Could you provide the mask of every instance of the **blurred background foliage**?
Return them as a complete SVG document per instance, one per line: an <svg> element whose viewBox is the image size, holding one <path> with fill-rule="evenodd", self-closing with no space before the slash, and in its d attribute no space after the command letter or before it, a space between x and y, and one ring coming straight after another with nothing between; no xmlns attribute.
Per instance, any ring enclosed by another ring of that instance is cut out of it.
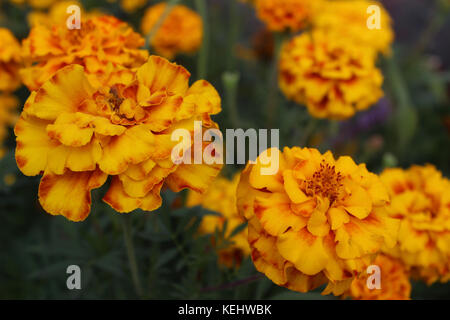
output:
<svg viewBox="0 0 450 320"><path fill-rule="evenodd" d="M393 56L379 61L385 77L385 96L377 105L347 121L312 120L304 108L286 100L278 91L273 75L273 49L277 40L265 31L251 7L234 0L206 0L207 9L206 34L207 47L201 56L177 56L176 61L192 72L192 79L197 79L200 71L217 88L223 98L223 112L214 118L222 128L280 128L280 146L312 146L324 151L331 149L335 155L352 155L357 162L366 162L370 171L379 172L387 166L407 167L412 164L432 163L449 178L450 174L450 113L449 109L450 77L450 19L443 1L403 0L381 0L393 18L396 37ZM37 200L38 179L25 177L18 171L14 159L14 137L12 130L6 143L9 152L0 162L0 299L136 298L125 250L121 218L131 225L145 299L335 299L320 295L320 289L304 295L276 286L256 271L250 259L244 260L240 268L228 269L218 264L216 252L211 245L211 235L198 236L196 230L203 215L212 213L198 207L185 209L181 204L186 195L163 191L164 205L154 213L138 211L129 215L119 215L100 201L105 189L96 190L93 195L93 210L84 223L73 223L60 216L52 217L41 209ZM27 6L16 6L5 0L0 0L0 25L9 28L20 40L29 33L26 17L30 10ZM81 2L88 11L95 8L127 21L137 30L146 7L159 1L148 1L147 5L132 13L125 12L117 2L87 0ZM450 285L413 283L412 299L450 298ZM80 265L82 272L82 290L69 291L66 286L66 267L72 264ZM15 92L23 104L29 93L23 88ZM233 239L224 239L224 231L214 234L225 245ZM223 171L229 176L241 168L228 166ZM195 10L198 1L181 1ZM206 69L202 70L198 65L206 61Z"/></svg>

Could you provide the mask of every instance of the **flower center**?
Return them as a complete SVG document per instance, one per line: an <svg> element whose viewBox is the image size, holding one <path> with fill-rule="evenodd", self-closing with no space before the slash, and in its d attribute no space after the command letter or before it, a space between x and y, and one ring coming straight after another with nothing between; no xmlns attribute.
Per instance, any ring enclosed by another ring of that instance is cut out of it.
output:
<svg viewBox="0 0 450 320"><path fill-rule="evenodd" d="M117 114L121 113L120 112L120 106L125 99L119 96L118 90L116 88L112 87L109 92L110 94L107 101L111 108L111 110Z"/></svg>
<svg viewBox="0 0 450 320"><path fill-rule="evenodd" d="M328 164L323 160L319 168L313 175L309 180L305 180L304 185L305 189L305 193L310 196L320 195L329 199L331 204L338 198L340 190L342 186L342 180L343 178L340 172L336 172L335 167Z"/></svg>

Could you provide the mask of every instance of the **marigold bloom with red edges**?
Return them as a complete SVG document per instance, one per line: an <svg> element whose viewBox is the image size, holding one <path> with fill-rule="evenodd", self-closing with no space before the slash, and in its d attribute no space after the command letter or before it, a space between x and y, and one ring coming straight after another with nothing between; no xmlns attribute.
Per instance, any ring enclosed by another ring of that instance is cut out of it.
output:
<svg viewBox="0 0 450 320"><path fill-rule="evenodd" d="M322 6L323 0L255 0L253 1L259 19L262 20L270 31L275 31L279 32L284 31L288 31L295 32L306 27L310 22L315 14L316 14L321 10Z"/></svg>
<svg viewBox="0 0 450 320"><path fill-rule="evenodd" d="M409 280L409 274L406 268L400 260L391 257L383 254L379 254L374 261L373 265L378 266L380 271L380 289L374 288L370 289L367 283L369 279L370 283L369 275L365 272L359 277L354 280L347 295L356 300L409 300L411 293L411 284Z"/></svg>
<svg viewBox="0 0 450 320"><path fill-rule="evenodd" d="M20 71L24 84L31 90L36 90L52 76L57 71L70 64L78 64L84 67L93 85L98 85L109 76L110 72L118 66L130 68L140 67L148 58L148 51L138 49L145 44L144 38L137 33L127 24L112 16L100 16L81 22L81 29L68 29L65 22L51 28L43 25L38 25L32 28L28 37L23 42L24 58L27 66Z"/></svg>
<svg viewBox="0 0 450 320"><path fill-rule="evenodd" d="M189 86L190 73L184 68L157 56L151 56L147 62L137 69L129 70L125 69L119 70L103 86L95 87L90 83L83 67L79 65L70 65L60 70L38 90L32 92L15 127L16 141L16 161L21 171L28 176L43 175L39 188L39 200L44 210L53 215L62 215L73 221L82 221L89 215L91 203L90 191L103 185L108 176L112 176L110 186L103 200L118 212L130 212L138 208L148 211L156 210L161 204L160 189L164 184L176 192L186 188L201 192L206 190L210 182L220 171L221 165L191 164L174 164L171 158L172 149L179 143L172 140L172 132L177 129L185 129L193 135L195 121L202 121L204 128L218 127L209 117L221 111L221 99L213 86L206 81L200 80Z"/></svg>
<svg viewBox="0 0 450 320"><path fill-rule="evenodd" d="M10 30L4 28L0 28L0 90L5 91L13 91L21 85L21 81L19 75L19 70L22 61L21 56L21 49L20 44Z"/></svg>
<svg viewBox="0 0 450 320"><path fill-rule="evenodd" d="M201 17L196 12L185 6L181 5L175 5L171 10L169 14L155 33L151 35L150 43L156 53L172 60L178 53L194 53L199 49L202 43L203 35L203 23ZM166 8L166 3L159 3L147 9L141 23L141 30L143 34L148 35L159 21Z"/></svg>
<svg viewBox="0 0 450 320"><path fill-rule="evenodd" d="M188 194L186 206L191 207L199 205L207 209L221 214L220 216L210 215L204 216L198 230L200 234L214 234L216 230L223 231L225 221L227 221L227 229L224 238L228 238L235 229L247 221L238 214L236 203L236 191L239 180L239 175L236 175L231 181L223 177L219 177L214 180L207 192L200 194L191 190ZM224 249L219 249L219 262L228 267L239 266L244 258L250 255L250 248L247 239L247 228L231 237L232 245Z"/></svg>
<svg viewBox="0 0 450 320"><path fill-rule="evenodd" d="M314 28L320 28L324 30L328 33L333 33L337 36L343 37L351 39L360 45L370 48L382 53L387 54L391 53L391 45L394 39L394 33L392 27L392 19L381 3L377 1L359 0L338 0L336 1L329 1L323 6L319 14L315 15L313 23ZM369 29L368 24L372 22L368 10L372 6L377 6L380 11L380 28L375 28Z"/></svg>
<svg viewBox="0 0 450 320"><path fill-rule="evenodd" d="M8 132L8 127L13 126L17 119L16 109L19 103L16 97L12 95L8 94L4 94L0 93L0 158L2 158L6 151L2 145L4 140L7 136Z"/></svg>
<svg viewBox="0 0 450 320"><path fill-rule="evenodd" d="M323 293L341 295L348 289L353 279L363 272L383 246L391 247L395 245L399 222L388 216L385 206L389 198L387 191L377 176L367 170L365 164L356 165L350 157L345 156L335 160L331 152L322 154L316 149L294 147L284 149L284 153L275 148L269 149L258 157L256 164L248 164L241 176L237 191L237 204L239 213L247 219L249 231L248 239L252 252L252 258L256 268L279 286L283 286L295 291L306 292L324 284L328 284ZM261 169L272 166L265 164L268 156L273 159L278 157L279 171L272 175L264 175Z"/></svg>
<svg viewBox="0 0 450 320"><path fill-rule="evenodd" d="M413 277L422 279L430 284L436 281L447 282L450 278L450 180L446 178L432 165L419 166L415 165L406 170L398 168L391 168L384 170L380 177L388 189L392 199L388 209L390 215L401 220L397 247L386 251L392 255L401 259L411 271Z"/></svg>
<svg viewBox="0 0 450 320"><path fill-rule="evenodd" d="M358 111L365 110L378 101L383 95L382 85L383 81L382 73L376 66L376 53L373 49L357 45L350 39L327 33L322 30L317 30L310 33L305 33L284 44L282 48L279 66L279 86L286 97L306 106L310 114L315 117L341 120L351 117Z"/></svg>

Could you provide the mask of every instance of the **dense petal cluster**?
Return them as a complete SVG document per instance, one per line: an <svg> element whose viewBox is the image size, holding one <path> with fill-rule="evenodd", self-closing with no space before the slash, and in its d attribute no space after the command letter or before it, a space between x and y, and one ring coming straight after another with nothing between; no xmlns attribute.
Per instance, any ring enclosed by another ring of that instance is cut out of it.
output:
<svg viewBox="0 0 450 320"><path fill-rule="evenodd" d="M38 90L32 92L25 105L21 117L15 127L16 141L16 161L21 171L28 177L44 173L39 188L39 201L45 210L54 215L62 215L73 221L85 220L90 211L91 200L90 191L103 185L108 176L112 176L110 186L103 200L118 212L129 212L138 208L148 211L158 208L161 204L160 190L164 183L175 192L188 188L201 192L205 191L211 179L217 175L220 169L218 165L203 165L175 164L171 158L172 149L179 141L172 141L172 132L177 129L185 129L193 135L195 120L201 120L205 128L217 126L209 117L221 111L221 99L213 86L206 81L200 80L189 86L189 71L158 56L151 56L147 62L137 69L124 69L116 71L104 86L94 87L90 82L84 68L79 65L70 65L60 70Z"/></svg>
<svg viewBox="0 0 450 320"><path fill-rule="evenodd" d="M348 295L355 300L410 300L411 286L409 279L409 274L406 268L401 261L383 254L379 254L372 264L378 266L381 273L380 276L380 288L369 288L367 281L372 282L367 273L357 278L352 283Z"/></svg>
<svg viewBox="0 0 450 320"><path fill-rule="evenodd" d="M13 126L17 118L16 109L18 105L18 100L13 96L9 94L0 94L0 158L4 157L5 151L2 145L4 140L7 135L9 126Z"/></svg>
<svg viewBox="0 0 450 320"><path fill-rule="evenodd" d="M157 54L161 55L169 59L173 59L177 53L192 53L198 50L202 43L203 35L203 23L201 17L194 11L183 5L176 5L171 10L169 14L155 33L150 35L150 43L155 50ZM141 27L142 33L148 35L158 22L165 11L166 7L166 3L159 3L147 9L141 23Z"/></svg>
<svg viewBox="0 0 450 320"><path fill-rule="evenodd" d="M207 191L203 195L193 191L189 192L186 205L189 207L200 205L206 209L220 213L220 216L211 215L207 215L203 218L198 230L202 234L214 234L216 230L222 232L224 227L225 221L227 222L227 228L224 235L227 239L234 230L245 222L244 218L238 214L236 203L236 191L239 180L239 175L236 175L232 181L222 177L217 178ZM250 255L250 249L247 239L247 227L245 229L233 236L231 240L233 244L224 249L219 249L219 262L229 267L240 264L243 258Z"/></svg>
<svg viewBox="0 0 450 320"><path fill-rule="evenodd" d="M252 258L257 269L278 285L297 291L304 292L311 290L323 284L329 283L323 294L332 293L339 295L348 289L353 279L367 268L373 258L383 246L391 247L395 245L399 222L389 217L384 206L389 199L387 191L376 174L369 172L364 164L356 165L350 157L340 157L336 161L330 151L322 155L317 149L295 148L285 148L283 153L273 148L260 155L256 164L249 164L241 175L241 179L237 191L237 203L239 212L249 221L249 232L248 239L252 252ZM278 153L279 169L275 175L263 175L261 169L266 167L267 155L271 159L275 158L273 152Z"/></svg>
<svg viewBox="0 0 450 320"><path fill-rule="evenodd" d="M421 278L430 283L439 280L443 282L450 280L450 180L446 178L432 165L414 166L406 170L398 168L386 169L381 175L381 179L387 187L391 196L391 202L388 208L390 215L401 220L398 242L398 246L387 252L401 259L411 271L413 276Z"/></svg>
<svg viewBox="0 0 450 320"><path fill-rule="evenodd" d="M14 36L8 29L4 28L0 28L0 91L13 91L19 87L21 83L19 75L19 69L21 65L21 49L20 44Z"/></svg>
<svg viewBox="0 0 450 320"><path fill-rule="evenodd" d="M353 116L355 112L367 109L383 96L382 86L383 80L382 74L376 66L376 52L370 48L357 45L349 38L337 36L332 33L328 33L322 30L316 30L309 34L305 33L292 39L283 46L281 53L279 67L279 84L282 91L288 98L306 106L310 114L318 118L343 119Z"/></svg>
<svg viewBox="0 0 450 320"><path fill-rule="evenodd" d="M274 31L290 31L295 32L307 26L310 22L312 18L321 8L322 0L255 0L254 3L259 19L263 21L269 30Z"/></svg>
<svg viewBox="0 0 450 320"><path fill-rule="evenodd" d="M36 90L57 71L66 66L72 64L82 65L89 76L89 80L95 85L104 80L115 67L120 66L131 68L141 66L148 57L148 51L138 49L145 44L145 40L127 24L112 16L100 16L81 22L81 29L68 29L65 23L56 25L51 28L40 24L32 28L28 37L23 42L24 55L26 67L21 70L22 80L30 90Z"/></svg>
<svg viewBox="0 0 450 320"><path fill-rule="evenodd" d="M351 38L356 43L386 54L390 52L390 47L394 38L394 33L391 26L392 22L388 12L384 8L380 2L364 0L338 0L336 1L329 1L322 8L319 14L315 15L313 23L315 28L320 28L324 30L328 33L333 33L341 37ZM379 8L380 16L378 17L376 11L370 11L373 16L373 22L368 12L371 6L377 6L374 8ZM376 18L379 18L379 26L377 23Z"/></svg>

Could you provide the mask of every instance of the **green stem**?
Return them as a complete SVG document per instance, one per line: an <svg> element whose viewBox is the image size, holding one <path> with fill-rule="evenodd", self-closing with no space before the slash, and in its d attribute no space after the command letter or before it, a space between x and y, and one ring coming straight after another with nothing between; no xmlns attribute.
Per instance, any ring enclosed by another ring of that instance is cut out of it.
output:
<svg viewBox="0 0 450 320"><path fill-rule="evenodd" d="M146 43L145 47L150 49L151 42L153 38L163 23L170 13L173 8L180 0L169 0L164 10L162 15L161 15L156 23L151 29L146 36Z"/></svg>
<svg viewBox="0 0 450 320"><path fill-rule="evenodd" d="M206 79L207 75L208 56L209 52L209 26L207 12L207 5L205 0L195 0L196 8L198 12L202 18L203 24L203 41L202 46L198 55L197 74L198 79Z"/></svg>
<svg viewBox="0 0 450 320"><path fill-rule="evenodd" d="M132 236L131 217L127 215L122 217L122 224L124 232L124 237L130 269L131 271L133 283L137 294L140 299L143 295L143 290L141 285L136 257L134 247Z"/></svg>
<svg viewBox="0 0 450 320"><path fill-rule="evenodd" d="M237 93L240 75L239 72L225 72L222 76L222 83L223 81L226 97L226 102L227 110L229 117L231 123L234 128L239 128L240 124L238 115L237 102Z"/></svg>
<svg viewBox="0 0 450 320"><path fill-rule="evenodd" d="M235 70L236 66L236 59L234 49L239 37L240 23L239 14L239 10L237 0L231 0L229 5L230 5L230 15L229 19L230 21L230 28L228 41L228 45L229 51L227 65L227 70L231 71Z"/></svg>

